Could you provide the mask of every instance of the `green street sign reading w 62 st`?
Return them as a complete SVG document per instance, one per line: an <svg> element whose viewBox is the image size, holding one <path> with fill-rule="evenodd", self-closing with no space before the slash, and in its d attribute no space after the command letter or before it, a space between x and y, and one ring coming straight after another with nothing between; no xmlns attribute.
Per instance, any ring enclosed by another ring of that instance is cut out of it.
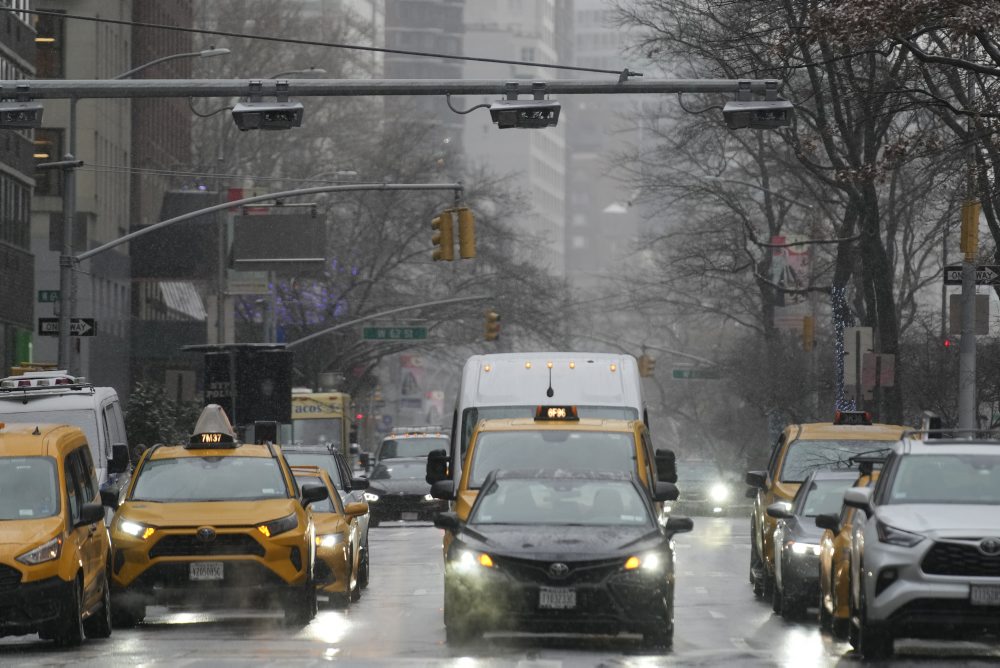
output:
<svg viewBox="0 0 1000 668"><path fill-rule="evenodd" d="M703 368L676 368L672 370L672 377L675 379L718 379L722 377L720 373L717 369Z"/></svg>
<svg viewBox="0 0 1000 668"><path fill-rule="evenodd" d="M362 338L365 340L421 340L427 338L427 327L363 327Z"/></svg>

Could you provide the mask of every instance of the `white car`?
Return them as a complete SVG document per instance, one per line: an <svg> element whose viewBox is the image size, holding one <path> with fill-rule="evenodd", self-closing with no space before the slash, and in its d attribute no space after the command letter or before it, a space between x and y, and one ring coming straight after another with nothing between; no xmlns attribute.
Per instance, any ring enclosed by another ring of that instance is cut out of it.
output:
<svg viewBox="0 0 1000 668"><path fill-rule="evenodd" d="M893 448L875 488L852 488L845 493L844 504L861 509L853 531L851 563L851 643L865 659L891 656L896 637L969 638L1000 631L1000 441L943 439L920 440L906 437Z"/></svg>

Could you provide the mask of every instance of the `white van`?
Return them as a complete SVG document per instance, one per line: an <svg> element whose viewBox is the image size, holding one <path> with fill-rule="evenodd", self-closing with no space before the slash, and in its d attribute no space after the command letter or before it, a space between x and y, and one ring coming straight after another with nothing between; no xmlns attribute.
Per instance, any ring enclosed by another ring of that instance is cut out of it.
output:
<svg viewBox="0 0 1000 668"><path fill-rule="evenodd" d="M107 485L109 473L125 472L128 468L129 456L122 408L116 391L109 387L97 387L69 374L65 371L39 371L0 379L0 422L7 422L72 425L80 428L86 436L101 486Z"/></svg>
<svg viewBox="0 0 1000 668"><path fill-rule="evenodd" d="M648 426L648 415L642 393L637 358L626 354L574 352L528 352L479 355L469 357L464 366L453 419L449 459L449 477L456 481L460 478L462 463L473 429L480 420L498 418L533 417L538 405L574 405L580 418L640 419Z"/></svg>

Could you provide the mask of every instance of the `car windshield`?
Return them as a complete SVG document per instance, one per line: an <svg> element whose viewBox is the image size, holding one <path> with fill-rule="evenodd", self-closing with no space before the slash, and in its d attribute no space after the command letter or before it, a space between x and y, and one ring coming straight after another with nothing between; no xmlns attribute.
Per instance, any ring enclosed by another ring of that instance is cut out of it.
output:
<svg viewBox="0 0 1000 668"><path fill-rule="evenodd" d="M702 482L717 481L721 476L718 468L714 463L706 461L680 461L676 463L678 479L682 481L689 481Z"/></svg>
<svg viewBox="0 0 1000 668"><path fill-rule="evenodd" d="M652 525L650 515L637 489L630 482L617 480L537 479L501 479L495 481L483 494L469 520L472 525L503 524L615 525L640 526Z"/></svg>
<svg viewBox="0 0 1000 668"><path fill-rule="evenodd" d="M449 449L449 439L444 436L435 436L433 437L420 437L388 438L382 442L378 454L378 460L408 457L420 457L427 456L432 450Z"/></svg>
<svg viewBox="0 0 1000 668"><path fill-rule="evenodd" d="M269 457L223 456L219 457L186 457L148 460L140 470L130 498L134 501L174 502L254 500L278 498L286 498L290 496L277 460Z"/></svg>
<svg viewBox="0 0 1000 668"><path fill-rule="evenodd" d="M305 465L316 466L325 470L328 474L336 489L343 490L344 486L342 478L334 456L327 453L290 452L283 449L283 454L289 465L296 466L301 466Z"/></svg>
<svg viewBox="0 0 1000 668"><path fill-rule="evenodd" d="M537 408L536 404L525 406L495 406L475 407L464 409L463 416L461 451L464 456L473 431L478 421L490 419L534 417ZM577 405L578 417L585 418L638 420L638 410L632 407L618 406L597 406Z"/></svg>
<svg viewBox="0 0 1000 668"><path fill-rule="evenodd" d="M422 462L404 462L393 461L381 464L374 468L371 477L372 480L404 479L418 479L423 480L426 475L426 464Z"/></svg>
<svg viewBox="0 0 1000 668"><path fill-rule="evenodd" d="M478 488L491 471L503 469L559 469L569 471L588 471L636 473L634 438L632 433L615 432L554 430L521 430L498 432L482 432L475 447L469 475L469 488Z"/></svg>
<svg viewBox="0 0 1000 668"><path fill-rule="evenodd" d="M0 404L0 421L11 423L15 422L33 424L67 424L78 427L83 431L89 444L97 444L101 442L98 437L97 411L84 409L76 410L26 411L16 411L8 410L10 404L6 403Z"/></svg>
<svg viewBox="0 0 1000 668"><path fill-rule="evenodd" d="M911 455L900 458L887 498L888 504L909 504L918 503L947 504L1000 505L1000 455L964 454L944 454L940 455Z"/></svg>
<svg viewBox="0 0 1000 668"><path fill-rule="evenodd" d="M872 454L886 452L891 448L892 441L862 440L809 440L802 439L791 442L786 453L780 476L781 482L803 482L811 471L826 469L847 469L856 467L850 461L851 457L861 454Z"/></svg>
<svg viewBox="0 0 1000 668"><path fill-rule="evenodd" d="M804 491L804 499L800 502L798 514L809 517L813 517L823 514L835 514L840 512L845 491L854 485L856 478L815 480L809 485L809 489Z"/></svg>
<svg viewBox="0 0 1000 668"><path fill-rule="evenodd" d="M59 510L59 498L55 462L51 457L33 456L31 457L0 457L0 521L27 520L55 516Z"/></svg>
<svg viewBox="0 0 1000 668"><path fill-rule="evenodd" d="M321 501L313 502L309 507L314 513L338 513L342 511L334 504L334 497L339 499L339 495L332 495ZM300 488L307 486L324 486L323 480L315 476L297 476L295 478Z"/></svg>

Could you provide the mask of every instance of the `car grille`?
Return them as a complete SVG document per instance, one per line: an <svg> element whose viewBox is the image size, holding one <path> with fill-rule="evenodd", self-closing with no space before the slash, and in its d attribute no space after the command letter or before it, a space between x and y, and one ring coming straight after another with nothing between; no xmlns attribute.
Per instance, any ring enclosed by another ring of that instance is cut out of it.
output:
<svg viewBox="0 0 1000 668"><path fill-rule="evenodd" d="M424 495L408 494L386 494L381 496L377 504L380 509L412 509L416 507L420 507L424 501Z"/></svg>
<svg viewBox="0 0 1000 668"><path fill-rule="evenodd" d="M261 557L265 555L265 548L248 534L218 534L213 541L203 541L193 534L172 534L163 537L150 551L150 558L165 557L200 556L256 556Z"/></svg>
<svg viewBox="0 0 1000 668"><path fill-rule="evenodd" d="M921 564L922 569L925 573L937 575L960 576L1000 576L1000 555L987 556L980 552L977 546L964 544L937 542L928 552Z"/></svg>
<svg viewBox="0 0 1000 668"><path fill-rule="evenodd" d="M6 592L14 590L19 586L21 579L21 573L17 569L4 565L0 565L0 592Z"/></svg>
<svg viewBox="0 0 1000 668"><path fill-rule="evenodd" d="M548 569L552 562L515 559L507 558L497 558L496 561L499 568L523 582L531 582L541 585L563 587L584 584L592 584L604 581L608 576L621 571L624 562L621 558L612 561L586 562L567 562L570 571L563 577L557 578L549 574Z"/></svg>

